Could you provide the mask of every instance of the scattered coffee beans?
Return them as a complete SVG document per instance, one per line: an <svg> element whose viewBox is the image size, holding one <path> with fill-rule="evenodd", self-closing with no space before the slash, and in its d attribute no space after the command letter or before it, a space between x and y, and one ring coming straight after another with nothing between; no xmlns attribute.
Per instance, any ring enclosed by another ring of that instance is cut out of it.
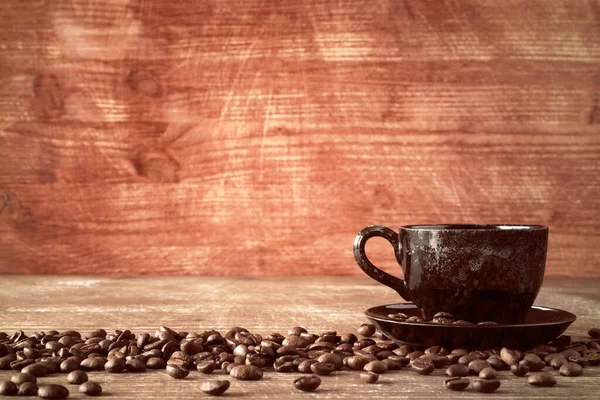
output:
<svg viewBox="0 0 600 400"><path fill-rule="evenodd" d="M479 377L482 379L490 380L492 379L496 379L497 375L497 374L496 370L491 367L484 367L479 373Z"/></svg>
<svg viewBox="0 0 600 400"><path fill-rule="evenodd" d="M285 336L275 332L265 336L254 334L243 328L235 327L223 334L214 330L197 333L179 332L162 326L154 335L147 333L136 335L127 330L110 332L97 330L83 337L75 331L58 332L50 331L27 335L20 331L11 336L0 332L0 368L18 371L11 378L11 382L0 383L0 392L17 393L24 395L39 393L47 398L64 398L66 388L55 385L36 385L37 377L58 372L68 373L67 382L81 385L80 392L90 395L101 391L95 383L87 382L87 375L78 368L118 373L123 371L140 372L146 369L165 369L167 374L178 379L185 378L193 367L205 375L219 369L240 380L252 380L261 379L265 370L280 373L295 371L316 375L300 377L294 381L294 387L308 391L321 379L317 375L327 375L343 368L360 372L360 378L369 383L376 382L381 372L400 369L409 363L414 371L423 375L431 374L435 369L444 368L449 378L443 382L449 390L463 390L470 385L468 374L477 375L479 379L473 381L474 390L485 393L499 389L498 372L509 369L516 377L531 373L528 382L533 385L550 386L556 383L555 376L541 371L546 365L558 370L562 376L579 376L587 365L600 365L600 343L595 339L577 342L565 334L550 344L539 345L525 352L507 348L478 350L450 349L440 346L431 346L422 351L406 344L397 345L376 331L372 324L364 324L359 329L361 340L354 334L339 334L334 331L314 334L301 327L292 328ZM200 388L208 394L217 395L224 393L229 387L229 381L204 381ZM464 321L454 321L451 315L438 312L435 323L468 323ZM389 317L398 321L416 321L416 318L397 313ZM596 330L590 330L590 336L596 335Z"/></svg>
<svg viewBox="0 0 600 400"><path fill-rule="evenodd" d="M426 359L422 359L418 358L420 359L416 359L411 362L411 368L416 372L421 375L428 375L432 373L434 371L435 367L432 361Z"/></svg>
<svg viewBox="0 0 600 400"><path fill-rule="evenodd" d="M20 384L18 388L18 395L21 396L33 396L37 395L38 387L39 386L35 383L31 382L25 382L21 384Z"/></svg>
<svg viewBox="0 0 600 400"><path fill-rule="evenodd" d="M311 371L315 374L323 376L331 374L335 369L335 365L330 363L322 363L318 362L313 364L310 367Z"/></svg>
<svg viewBox="0 0 600 400"><path fill-rule="evenodd" d="M357 330L360 335L364 337L370 337L374 335L376 331L374 325L367 323L365 323L360 326Z"/></svg>
<svg viewBox="0 0 600 400"><path fill-rule="evenodd" d="M18 388L16 384L10 381L0 381L0 395L10 396L17 395L18 391Z"/></svg>
<svg viewBox="0 0 600 400"><path fill-rule="evenodd" d="M377 382L379 378L379 374L378 374L374 372L370 372L364 371L366 372L361 372L360 375L361 380L362 380L367 383L372 384Z"/></svg>
<svg viewBox="0 0 600 400"><path fill-rule="evenodd" d="M67 375L67 382L73 384L78 384L78 385L88 381L88 375L84 372L80 370L76 370L71 372Z"/></svg>
<svg viewBox="0 0 600 400"><path fill-rule="evenodd" d="M537 372L530 375L528 379L528 383L535 386L546 387L554 386L557 382L554 376L547 372Z"/></svg>
<svg viewBox="0 0 600 400"><path fill-rule="evenodd" d="M509 349L505 347L501 349L500 356L503 361L510 367L510 366L519 362L521 358L519 357L519 353L514 350Z"/></svg>
<svg viewBox="0 0 600 400"><path fill-rule="evenodd" d="M471 381L467 378L461 377L455 377L444 380L444 383L447 388L454 391L461 391L465 389L469 386L470 382Z"/></svg>
<svg viewBox="0 0 600 400"><path fill-rule="evenodd" d="M364 366L364 371L371 372L379 374L386 372L388 369L387 364L381 361L371 361Z"/></svg>
<svg viewBox="0 0 600 400"><path fill-rule="evenodd" d="M109 360L104 364L104 368L107 372L114 373L119 373L125 370L126 365L126 361L123 359L111 359L113 360Z"/></svg>
<svg viewBox="0 0 600 400"><path fill-rule="evenodd" d="M200 388L203 392L213 396L218 396L224 394L230 386L230 381L226 380L208 380L210 381L205 381L201 383Z"/></svg>
<svg viewBox="0 0 600 400"><path fill-rule="evenodd" d="M79 392L86 395L91 396L97 396L101 395L102 391L102 388L100 384L93 382L85 382L79 386Z"/></svg>
<svg viewBox="0 0 600 400"><path fill-rule="evenodd" d="M477 379L473 384L474 389L479 392L484 393L491 393L495 391L499 388L501 384L500 380L494 379Z"/></svg>
<svg viewBox="0 0 600 400"><path fill-rule="evenodd" d="M187 369L177 365L167 365L166 367L166 371L169 376L175 379L183 379L187 377L189 373Z"/></svg>
<svg viewBox="0 0 600 400"><path fill-rule="evenodd" d="M21 369L22 374L23 373L27 373L35 376L36 377L44 377L48 373L48 369L46 365L45 365L40 362L41 363L36 363L28 365Z"/></svg>
<svg viewBox="0 0 600 400"><path fill-rule="evenodd" d="M263 371L259 368L255 366L251 365L239 365L232 368L230 374L233 377L240 380L260 380L263 376Z"/></svg>
<svg viewBox="0 0 600 400"><path fill-rule="evenodd" d="M469 371L470 370L473 375L479 375L480 372L484 369L490 367L489 362L488 364L486 360L477 359L472 361L468 364Z"/></svg>
<svg viewBox="0 0 600 400"><path fill-rule="evenodd" d="M510 370L515 376L522 377L528 374L529 370L528 366L524 363L517 363L510 366Z"/></svg>
<svg viewBox="0 0 600 400"><path fill-rule="evenodd" d="M39 386L37 394L39 398L50 399L61 399L65 398L69 396L69 392L67 388L61 385L55 384L46 384L48 385Z"/></svg>
<svg viewBox="0 0 600 400"><path fill-rule="evenodd" d="M301 377L294 380L294 386L298 389L307 392L311 392L315 390L321 385L321 380L318 376L312 375L307 377Z"/></svg>
<svg viewBox="0 0 600 400"><path fill-rule="evenodd" d="M20 374L13 375L10 380L18 386L25 382L28 382L37 383L37 379L34 375L27 373L18 373Z"/></svg>
<svg viewBox="0 0 600 400"><path fill-rule="evenodd" d="M470 374L470 370L467 366L460 364L454 364L447 368L445 372L447 376L454 377L465 377L469 375Z"/></svg>
<svg viewBox="0 0 600 400"><path fill-rule="evenodd" d="M583 372L583 367L580 365L576 363L572 362L567 362L562 365L559 370L560 375L565 376L572 377L581 375Z"/></svg>

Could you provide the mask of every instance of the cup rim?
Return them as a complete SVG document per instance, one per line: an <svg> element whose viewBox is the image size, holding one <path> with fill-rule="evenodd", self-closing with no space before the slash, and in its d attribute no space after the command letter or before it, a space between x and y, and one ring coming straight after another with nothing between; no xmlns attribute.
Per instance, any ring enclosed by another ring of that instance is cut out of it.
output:
<svg viewBox="0 0 600 400"><path fill-rule="evenodd" d="M529 231L548 230L548 226L540 225L514 224L417 224L415 225L407 225L399 227L402 230L416 230L439 231L443 230L464 231Z"/></svg>

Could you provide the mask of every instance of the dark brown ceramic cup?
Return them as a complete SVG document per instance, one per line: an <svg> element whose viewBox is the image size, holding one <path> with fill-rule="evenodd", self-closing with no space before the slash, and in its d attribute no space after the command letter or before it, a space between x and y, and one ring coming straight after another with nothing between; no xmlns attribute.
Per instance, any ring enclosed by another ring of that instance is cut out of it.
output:
<svg viewBox="0 0 600 400"><path fill-rule="evenodd" d="M362 230L357 236L354 243L354 255L359 266L370 277L397 291L405 300L414 302L420 309L424 320L431 320L436 312L444 311L452 313L456 320L464 320L475 323L489 321L505 324L523 322L526 313L532 306L541 286L544 276L547 246L548 227L536 225L458 225L413 225L401 227L399 234L384 226L370 226ZM368 239L375 236L385 238L393 245L396 258L404 273L404 279L393 276L374 266L365 255L365 245Z"/></svg>

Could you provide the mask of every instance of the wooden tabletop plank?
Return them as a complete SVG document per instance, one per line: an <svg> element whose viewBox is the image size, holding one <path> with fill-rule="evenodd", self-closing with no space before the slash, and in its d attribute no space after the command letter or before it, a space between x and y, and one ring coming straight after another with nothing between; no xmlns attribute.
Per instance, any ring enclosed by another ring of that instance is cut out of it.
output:
<svg viewBox="0 0 600 400"><path fill-rule="evenodd" d="M340 332L356 332L356 328L367 319L362 315L365 309L375 305L399 302L398 296L389 289L363 277L292 277L246 278L193 277L116 278L101 277L2 276L0 282L0 331L11 332L21 328L28 333L52 329L74 329L84 332L97 328L114 329L131 329L136 333L153 332L162 324L177 330L201 332L213 328L224 332L234 326L242 326L253 332L266 334L276 331L284 333L291 327L302 326L315 333L333 330ZM324 379L321 388L314 394L302 394L292 387L292 381L301 374L266 373L261 382L245 382L233 380L227 397L276 398L296 398L306 396L328 399L351 398L472 398L478 396L472 392L456 393L443 388L443 370L438 370L431 376L420 376L406 369L383 374L378 384L368 385L359 380L357 372L341 371ZM600 326L600 280L546 279L535 304L569 310L579 317L566 333L572 335L574 340L585 338L587 329ZM185 381L174 381L162 371L150 371L139 375L90 372L91 379L102 383L106 394L127 399L194 398L200 397L199 382L207 378L193 371ZM559 384L552 388L536 388L506 372L501 374L502 385L497 395L506 398L597 398L600 379L600 368L589 367L577 378L558 377ZM63 375L40 379L44 382L66 383ZM10 372L0 370L0 379L9 378ZM213 378L226 377L220 373L214 373ZM78 393L72 398L82 398Z"/></svg>

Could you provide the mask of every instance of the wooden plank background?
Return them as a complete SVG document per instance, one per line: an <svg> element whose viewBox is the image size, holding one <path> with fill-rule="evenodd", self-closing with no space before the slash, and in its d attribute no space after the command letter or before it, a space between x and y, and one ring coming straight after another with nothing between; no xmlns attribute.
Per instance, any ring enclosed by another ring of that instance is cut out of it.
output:
<svg viewBox="0 0 600 400"><path fill-rule="evenodd" d="M540 223L551 227L548 275L600 276L600 111L600 2L580 0L419 1L405 0L276 1L114 0L26 1L6 0L0 4L0 273L183 274L249 275L360 274L350 251L355 233L372 223L395 226L417 223L481 222ZM388 243L374 240L368 249L376 263L397 272Z"/></svg>

